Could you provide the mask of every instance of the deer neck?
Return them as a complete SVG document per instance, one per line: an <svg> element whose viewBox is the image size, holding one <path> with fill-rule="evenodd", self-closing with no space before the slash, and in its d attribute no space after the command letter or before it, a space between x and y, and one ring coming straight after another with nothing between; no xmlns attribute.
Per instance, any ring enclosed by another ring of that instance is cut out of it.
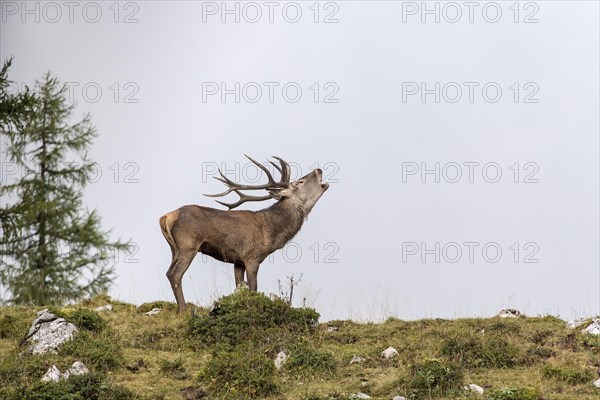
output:
<svg viewBox="0 0 600 400"><path fill-rule="evenodd" d="M300 204L296 204L292 201L285 199L276 203L270 207L262 211L265 215L266 221L266 228L269 232L272 242L272 251L281 248L295 236L301 228L305 218L305 212L303 208Z"/></svg>

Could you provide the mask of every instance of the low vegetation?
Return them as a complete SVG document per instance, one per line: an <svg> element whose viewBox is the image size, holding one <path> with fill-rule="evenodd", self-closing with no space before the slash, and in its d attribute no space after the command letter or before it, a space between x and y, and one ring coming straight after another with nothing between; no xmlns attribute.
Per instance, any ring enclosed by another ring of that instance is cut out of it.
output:
<svg viewBox="0 0 600 400"><path fill-rule="evenodd" d="M491 400L598 399L600 390L592 385L600 365L600 341L597 336L581 333L581 329L566 329L564 321L554 317L539 317L404 321L391 319L379 324L336 321L319 324L317 311L307 308L293 308L283 301L245 290L221 298L211 309L192 307L188 315L178 317L174 303L162 302L147 303L137 307L99 296L70 307L51 309L80 328L76 337L62 346L57 354L29 355L22 342L39 307L0 307L0 398L8 400L53 399L85 400L156 399L247 399L302 400L351 399L353 394L363 392L375 399L391 399L395 396L404 396L408 399L474 399ZM82 361L90 370L90 374L71 377L58 383L43 383L39 380L52 364L65 372L75 360ZM395 358L383 359L380 352L391 345L399 352ZM286 352L287 360L279 370L273 362L279 352ZM463 388L473 382L485 389L483 396ZM111 303L113 311L95 312L93 308ZM163 309L158 315L148 316L142 314L154 308ZM349 364L354 355L361 357L361 362Z"/></svg>

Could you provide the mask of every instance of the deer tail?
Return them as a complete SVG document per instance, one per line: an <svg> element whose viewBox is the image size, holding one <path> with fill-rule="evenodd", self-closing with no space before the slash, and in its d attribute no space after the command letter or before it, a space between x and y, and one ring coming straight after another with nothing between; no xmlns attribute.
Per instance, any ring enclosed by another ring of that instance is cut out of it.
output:
<svg viewBox="0 0 600 400"><path fill-rule="evenodd" d="M171 233L171 227L173 223L176 218L173 213L169 213L159 218L159 222L161 229L163 235L171 247L174 252L176 248L175 242Z"/></svg>

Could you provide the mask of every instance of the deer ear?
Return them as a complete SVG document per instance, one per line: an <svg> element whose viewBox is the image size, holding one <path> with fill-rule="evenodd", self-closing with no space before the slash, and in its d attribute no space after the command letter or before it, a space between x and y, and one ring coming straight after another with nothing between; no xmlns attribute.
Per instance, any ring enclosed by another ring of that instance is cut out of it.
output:
<svg viewBox="0 0 600 400"><path fill-rule="evenodd" d="M279 200L290 195L290 191L288 187L283 189L269 189L268 191L271 196L272 197L277 200Z"/></svg>

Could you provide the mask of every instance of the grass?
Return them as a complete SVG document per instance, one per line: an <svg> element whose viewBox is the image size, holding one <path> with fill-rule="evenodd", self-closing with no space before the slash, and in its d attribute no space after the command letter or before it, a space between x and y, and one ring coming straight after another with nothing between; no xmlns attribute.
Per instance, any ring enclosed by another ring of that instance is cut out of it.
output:
<svg viewBox="0 0 600 400"><path fill-rule="evenodd" d="M241 399L306 400L347 399L360 391L376 399L390 399L398 395L411 399L555 400L600 398L600 389L592 387L600 361L600 338L565 328L565 321L554 317L465 319L404 321L392 318L380 324L332 321L319 325L317 311L310 309L295 309L280 301L245 290L223 298L211 309L194 309L194 315L179 316L173 303L159 301L138 307L100 296L70 307L52 310L81 327L77 336L60 348L58 354L28 355L20 344L40 307L0 307L0 399L96 399L109 400L132 399ZM76 360L84 362L91 372L89 376L72 378L57 384L42 384L39 379L53 363L63 372ZM282 350L290 356L281 371L274 368L273 359ZM473 382L486 390L483 396L466 392L462 387ZM400 355L388 360L379 355L389 346L395 347ZM92 309L108 303L113 304L113 311L97 313ZM151 317L142 314L156 306L163 312ZM364 358L363 364L348 364L354 355Z"/></svg>

